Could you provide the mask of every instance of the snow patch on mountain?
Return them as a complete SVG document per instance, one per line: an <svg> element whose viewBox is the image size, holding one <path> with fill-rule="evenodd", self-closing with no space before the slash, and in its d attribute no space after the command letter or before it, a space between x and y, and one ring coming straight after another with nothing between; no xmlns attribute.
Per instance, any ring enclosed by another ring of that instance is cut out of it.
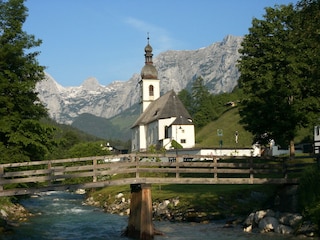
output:
<svg viewBox="0 0 320 240"><path fill-rule="evenodd" d="M161 53L154 58L154 64L158 71L158 78L160 79L161 93L165 93L172 89L178 92L185 88L190 88L194 80L201 75L206 85L211 93L215 94L232 91L237 84L239 73L236 66L239 56L238 50L241 46L242 38L229 35L224 38L222 42L213 43L209 46L195 50L182 50L176 51L172 50ZM99 117L109 118L114 116L129 108L138 102L139 98L139 88L138 83L140 79L140 74L136 73L127 81L115 81L107 86L102 86L96 78L90 77L83 82L80 86L70 87L64 87L57 83L53 77L46 73L45 79L37 84L36 88L39 98L44 104L47 107L50 117L60 123L71 124L77 116L83 113L89 113ZM144 62L144 53L142 48L141 55L141 62ZM141 68L136 71L140 72Z"/></svg>

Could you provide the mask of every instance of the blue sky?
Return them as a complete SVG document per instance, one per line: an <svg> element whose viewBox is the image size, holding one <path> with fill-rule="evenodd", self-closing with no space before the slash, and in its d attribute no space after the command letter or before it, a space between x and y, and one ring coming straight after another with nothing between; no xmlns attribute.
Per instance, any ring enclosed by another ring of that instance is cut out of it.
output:
<svg viewBox="0 0 320 240"><path fill-rule="evenodd" d="M163 0L27 0L25 4L29 11L29 15L23 27L28 34L32 34L43 41L42 45L34 50L41 51L38 61L42 65L47 67L46 71L60 84L64 86L78 86L89 77L95 77L103 85L107 85L116 80L126 81L135 73L139 73L144 64L144 48L147 43L147 32L150 32L150 43L153 48L154 57L161 52L168 50L193 50L208 46L215 42L221 42L226 35L243 36L248 33L248 29L251 25L252 18L262 19L262 16L265 12L264 8L270 6L293 3L295 4L298 0Z"/></svg>

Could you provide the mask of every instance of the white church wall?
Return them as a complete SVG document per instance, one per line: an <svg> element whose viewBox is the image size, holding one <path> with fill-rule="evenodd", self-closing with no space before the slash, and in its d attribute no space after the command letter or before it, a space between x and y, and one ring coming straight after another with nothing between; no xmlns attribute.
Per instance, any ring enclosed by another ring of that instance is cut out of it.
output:
<svg viewBox="0 0 320 240"><path fill-rule="evenodd" d="M165 139L165 130L166 126L170 126L175 119L176 119L175 117L171 117L171 118L164 119L160 119L158 122L159 126L158 132L159 136L159 140ZM167 138L171 138L172 136L171 131L169 131L169 137Z"/></svg>
<svg viewBox="0 0 320 240"><path fill-rule="evenodd" d="M159 136L158 133L158 124L156 121L151 123L147 126L147 147L151 146L152 145L157 145L158 141L159 138L157 137Z"/></svg>
<svg viewBox="0 0 320 240"><path fill-rule="evenodd" d="M138 151L142 151L142 152L147 150L146 134L146 130L145 126L139 126L139 144Z"/></svg>
<svg viewBox="0 0 320 240"><path fill-rule="evenodd" d="M136 128L132 129L131 144L131 151L134 152L138 150L139 148L138 130L137 126Z"/></svg>
<svg viewBox="0 0 320 240"><path fill-rule="evenodd" d="M194 125L178 125L176 126L177 136L177 142L184 148L190 148L194 147L195 143L194 132Z"/></svg>

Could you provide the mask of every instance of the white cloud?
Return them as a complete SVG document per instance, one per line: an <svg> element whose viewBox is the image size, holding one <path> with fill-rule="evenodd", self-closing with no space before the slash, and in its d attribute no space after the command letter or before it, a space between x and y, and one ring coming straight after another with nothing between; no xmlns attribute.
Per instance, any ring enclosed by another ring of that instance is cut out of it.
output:
<svg viewBox="0 0 320 240"><path fill-rule="evenodd" d="M150 38L151 44L154 50L154 54L157 54L164 51L174 48L174 44L175 40L170 37L170 35L166 29L159 27L144 21L135 18L129 17L125 19L125 23L126 23L141 32L145 33L147 37L147 33L151 34L150 35Z"/></svg>

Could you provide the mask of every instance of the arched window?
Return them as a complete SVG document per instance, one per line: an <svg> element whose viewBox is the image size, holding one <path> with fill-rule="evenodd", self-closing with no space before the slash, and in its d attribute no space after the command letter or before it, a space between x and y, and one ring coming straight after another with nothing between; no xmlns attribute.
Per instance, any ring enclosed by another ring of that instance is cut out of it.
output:
<svg viewBox="0 0 320 240"><path fill-rule="evenodd" d="M153 85L150 85L149 88L149 96L154 96L154 89Z"/></svg>

